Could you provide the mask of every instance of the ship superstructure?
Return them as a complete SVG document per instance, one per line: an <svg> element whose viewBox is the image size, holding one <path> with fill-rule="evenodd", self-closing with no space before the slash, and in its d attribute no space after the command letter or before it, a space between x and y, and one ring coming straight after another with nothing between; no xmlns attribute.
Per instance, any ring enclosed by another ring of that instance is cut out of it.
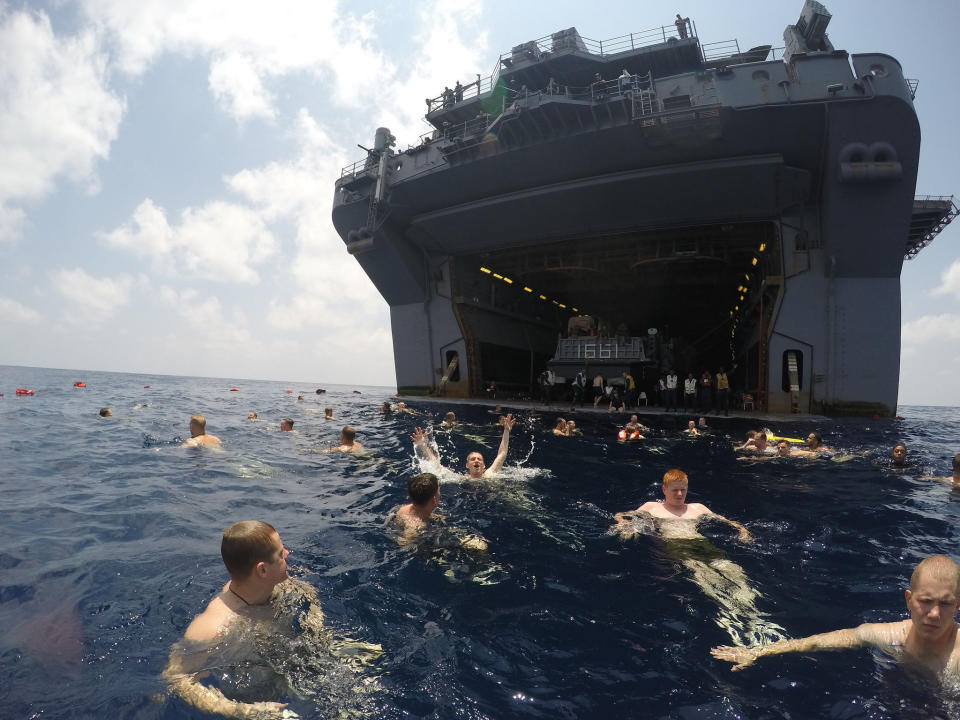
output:
<svg viewBox="0 0 960 720"><path fill-rule="evenodd" d="M830 15L821 4L807 0L797 24L786 27L782 50L766 46L742 51L734 41L702 45L690 20L600 42L589 40L572 28L517 46L500 58L494 74L427 100L427 119L435 129L406 151L394 152L390 131L381 128L366 158L344 170L336 185L333 219L339 234L390 306L398 392L480 396L494 384L502 392L530 392L540 371L550 366L562 381L582 369L612 378L629 369L646 387L669 368L683 376L726 366L736 387L769 412L895 414L900 371L900 269L958 213L951 197L914 197L921 134L913 102L916 87L893 57L879 53L853 54L834 49L825 31Z"/></svg>

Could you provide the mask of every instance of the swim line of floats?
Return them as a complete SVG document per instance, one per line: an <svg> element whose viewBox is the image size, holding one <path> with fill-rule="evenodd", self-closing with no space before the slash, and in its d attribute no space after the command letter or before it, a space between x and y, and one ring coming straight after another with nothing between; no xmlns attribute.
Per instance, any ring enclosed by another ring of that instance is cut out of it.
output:
<svg viewBox="0 0 960 720"><path fill-rule="evenodd" d="M15 392L16 396L31 396L35 395L35 390L24 388L16 388ZM84 389L88 386L82 381L78 381L73 384L73 388ZM315 394L322 394L326 392L326 389L318 388ZM239 388L235 387L230 388L230 392L239 392ZM289 389L285 389L284 393L292 394L293 390ZM151 385L145 385L143 389L150 389ZM3 393L0 391L0 397L3 397Z"/></svg>

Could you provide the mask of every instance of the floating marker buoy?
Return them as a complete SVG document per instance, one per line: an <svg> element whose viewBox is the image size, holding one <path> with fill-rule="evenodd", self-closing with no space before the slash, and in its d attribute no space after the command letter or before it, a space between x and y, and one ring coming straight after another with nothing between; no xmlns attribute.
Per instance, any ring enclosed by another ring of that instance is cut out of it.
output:
<svg viewBox="0 0 960 720"><path fill-rule="evenodd" d="M83 382L75 382L73 386L73 387L78 388L86 388L86 384Z"/></svg>
<svg viewBox="0 0 960 720"><path fill-rule="evenodd" d="M237 392L238 390L238 388L234 387L229 390L232 392Z"/></svg>
<svg viewBox="0 0 960 720"><path fill-rule="evenodd" d="M288 393L292 393L293 391L289 389L286 389L285 392Z"/></svg>
<svg viewBox="0 0 960 720"><path fill-rule="evenodd" d="M151 386L150 385L146 385L145 384L144 389L149 389Z"/></svg>
<svg viewBox="0 0 960 720"><path fill-rule="evenodd" d="M16 388L16 395L20 396L23 395L34 395L35 391L23 388Z"/></svg>

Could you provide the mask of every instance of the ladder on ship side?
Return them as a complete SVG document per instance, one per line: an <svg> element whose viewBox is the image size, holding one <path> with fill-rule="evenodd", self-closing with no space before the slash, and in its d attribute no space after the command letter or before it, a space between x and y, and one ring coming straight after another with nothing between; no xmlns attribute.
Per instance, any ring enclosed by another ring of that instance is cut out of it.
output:
<svg viewBox="0 0 960 720"><path fill-rule="evenodd" d="M790 401L791 413L796 414L800 413L799 390L800 392L799 377L799 372L797 354L795 351L787 351L787 366L790 397Z"/></svg>

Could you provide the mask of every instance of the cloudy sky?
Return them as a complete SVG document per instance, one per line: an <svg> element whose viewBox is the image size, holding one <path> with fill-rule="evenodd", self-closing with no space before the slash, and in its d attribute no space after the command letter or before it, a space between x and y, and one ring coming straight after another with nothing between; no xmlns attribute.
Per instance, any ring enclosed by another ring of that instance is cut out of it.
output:
<svg viewBox="0 0 960 720"><path fill-rule="evenodd" d="M741 47L782 43L783 27L798 17L801 0L745 3L687 2L682 8L667 3L475 0L328 2L324 0L53 0L49 2L0 0L0 364L353 384L395 384L387 306L343 246L330 221L333 184L341 167L360 158L378 126L389 126L403 148L425 130L423 99L454 83L490 73L499 54L519 43L574 25L587 37L604 39L669 23L678 9L693 19L703 42L738 39ZM884 51L901 60L907 76L920 79L917 103L924 138L917 194L960 194L955 29L960 26L960 3L920 1L907 16L903 2L846 0L826 4L834 13L829 35L837 47L853 52ZM903 269L902 404L960 404L960 220Z"/></svg>

